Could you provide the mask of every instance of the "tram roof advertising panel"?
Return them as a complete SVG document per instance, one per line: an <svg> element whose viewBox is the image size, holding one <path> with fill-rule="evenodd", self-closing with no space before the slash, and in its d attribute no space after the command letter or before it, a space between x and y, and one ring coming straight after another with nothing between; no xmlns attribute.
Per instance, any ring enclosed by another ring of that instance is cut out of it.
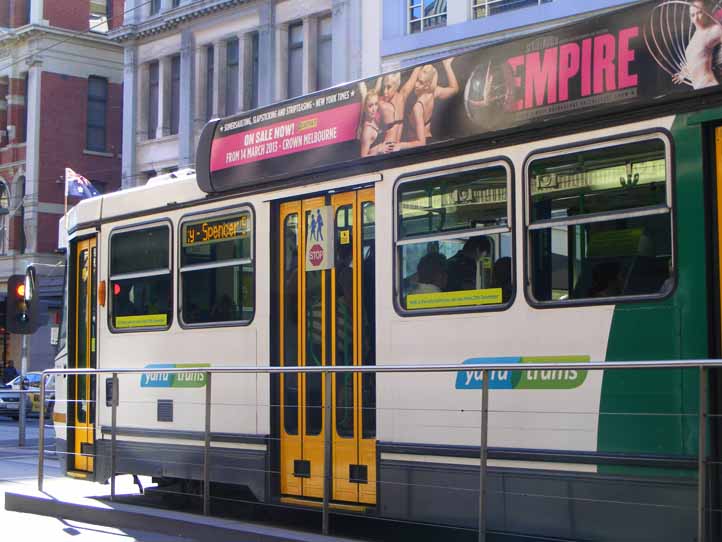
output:
<svg viewBox="0 0 722 542"><path fill-rule="evenodd" d="M435 62L359 81L209 123L204 130L198 149L198 182L203 190L210 193L264 185L275 180L321 171L334 166L357 165L380 157L492 134L521 127L599 114L617 108L632 108L687 97L696 92L717 90L722 80L722 11L715 0L670 0L638 4L557 29L461 54Z"/></svg>

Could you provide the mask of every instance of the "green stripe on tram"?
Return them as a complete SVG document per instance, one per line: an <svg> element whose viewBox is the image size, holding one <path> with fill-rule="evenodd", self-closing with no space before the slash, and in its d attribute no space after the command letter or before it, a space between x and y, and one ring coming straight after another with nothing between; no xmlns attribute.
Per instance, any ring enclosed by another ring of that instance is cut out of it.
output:
<svg viewBox="0 0 722 542"><path fill-rule="evenodd" d="M606 361L686 359L703 358L708 356L706 275L704 206L714 203L704 201L702 131L697 119L722 118L722 108L699 113L677 116L672 127L677 177L674 189L678 288L666 301L619 305L615 308L607 348ZM618 453L693 456L697 453L698 423L696 414L698 406L697 370L606 371L603 378L598 435L598 451ZM600 466L599 473L640 475L638 474L695 477L695 472L630 467Z"/></svg>

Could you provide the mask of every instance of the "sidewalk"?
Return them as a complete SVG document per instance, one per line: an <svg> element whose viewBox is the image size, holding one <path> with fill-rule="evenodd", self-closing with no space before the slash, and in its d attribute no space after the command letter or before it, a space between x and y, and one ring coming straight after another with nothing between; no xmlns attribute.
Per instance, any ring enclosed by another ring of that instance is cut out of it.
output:
<svg viewBox="0 0 722 542"><path fill-rule="evenodd" d="M225 519L114 502L110 502L110 486L61 476L58 466L59 457L48 457L45 462L45 475L42 493L37 490L37 450L30 447L0 446L0 523L4 531L19 534L28 531L28 521L32 522L33 539L99 542L113 541L164 542L197 542L209 540L218 542L352 542L345 539L289 530L256 523ZM121 495L138 495L138 489L133 483L132 477L125 475L116 477L116 494ZM142 479L144 486L152 485L150 479Z"/></svg>
<svg viewBox="0 0 722 542"><path fill-rule="evenodd" d="M37 438L27 440L27 446L19 448L16 439L0 439L0 524L2 528L4 542L23 541L30 534L32 539L63 542L67 541L84 542L198 542L192 538L165 535L146 531L147 525L142 529L122 529L58 517L31 514L7 510L6 506L10 505L14 495L28 495L37 494ZM67 495L98 495L109 489L99 484L74 480L59 476L58 458L53 451L49 451L45 462L46 484L45 498L60 501ZM121 476L118 486L119 491L131 490L123 486Z"/></svg>

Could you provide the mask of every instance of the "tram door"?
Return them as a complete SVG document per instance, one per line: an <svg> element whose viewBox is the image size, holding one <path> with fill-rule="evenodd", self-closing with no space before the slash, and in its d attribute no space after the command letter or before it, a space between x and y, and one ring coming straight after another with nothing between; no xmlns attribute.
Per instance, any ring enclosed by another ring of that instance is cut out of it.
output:
<svg viewBox="0 0 722 542"><path fill-rule="evenodd" d="M374 193L373 188L284 203L280 208L279 242L280 254L280 358L282 366L375 365L375 243ZM375 374L334 374L332 393L332 500L358 504L376 504L376 443ZM323 497L324 456L325 406L324 377L320 374L281 375L281 493L286 496L319 499ZM322 271L306 269L306 248L309 238L316 234L318 209L329 205L333 208L334 227L324 230L334 237L334 260L332 269Z"/></svg>
<svg viewBox="0 0 722 542"><path fill-rule="evenodd" d="M96 366L97 278L97 242L95 237L77 242L75 266L75 319L73 323L74 343L74 358L71 365L75 368L91 368ZM71 397L74 443L73 468L78 471L93 471L92 453L94 440L95 394L94 376L82 375L71 379L70 393Z"/></svg>

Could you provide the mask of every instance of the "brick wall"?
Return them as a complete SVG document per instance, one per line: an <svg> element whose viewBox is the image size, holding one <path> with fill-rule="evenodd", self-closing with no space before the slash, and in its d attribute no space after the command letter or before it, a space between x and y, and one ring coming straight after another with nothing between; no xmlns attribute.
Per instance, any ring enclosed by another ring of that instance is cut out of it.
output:
<svg viewBox="0 0 722 542"><path fill-rule="evenodd" d="M5 28L10 27L10 0L0 0L0 27Z"/></svg>
<svg viewBox="0 0 722 542"><path fill-rule="evenodd" d="M28 24L28 4L30 0L7 0L9 3L9 17L10 27L15 28Z"/></svg>
<svg viewBox="0 0 722 542"><path fill-rule="evenodd" d="M89 0L53 0L49 1L45 0L44 6L43 17L47 20L51 26L84 32L89 29L89 24L90 4Z"/></svg>
<svg viewBox="0 0 722 542"><path fill-rule="evenodd" d="M25 141L26 119L26 106L25 102L26 86L26 77L16 78L8 77L9 85L7 95L7 114L8 140L10 144L17 144Z"/></svg>
<svg viewBox="0 0 722 542"><path fill-rule="evenodd" d="M38 213L38 226L37 230L38 236L38 242L37 246L38 252L54 252L58 247L58 235L59 221L62 217L62 213L58 214L50 213Z"/></svg>
<svg viewBox="0 0 722 542"><path fill-rule="evenodd" d="M4 80L0 80L0 148L8 144L7 130L7 117L8 119L7 110L7 96L9 88L7 82Z"/></svg>
<svg viewBox="0 0 722 542"><path fill-rule="evenodd" d="M65 167L69 167L92 181L99 181L108 193L120 188L121 162L120 158L122 122L122 85L109 83L106 122L106 151L111 156L101 156L84 152L86 142L88 79L44 72L42 81L40 141L39 198L40 202L62 204L64 200L64 184L56 181L63 178ZM38 233L38 250L42 252L55 250L56 236ZM56 232L59 215L48 214L44 217L41 213L40 220L53 222ZM69 205L75 204L77 200L70 200Z"/></svg>
<svg viewBox="0 0 722 542"><path fill-rule="evenodd" d="M114 29L119 27L123 25L124 13L125 8L124 5L124 0L108 0L112 2L112 11L111 9L112 18L109 22L110 29Z"/></svg>

